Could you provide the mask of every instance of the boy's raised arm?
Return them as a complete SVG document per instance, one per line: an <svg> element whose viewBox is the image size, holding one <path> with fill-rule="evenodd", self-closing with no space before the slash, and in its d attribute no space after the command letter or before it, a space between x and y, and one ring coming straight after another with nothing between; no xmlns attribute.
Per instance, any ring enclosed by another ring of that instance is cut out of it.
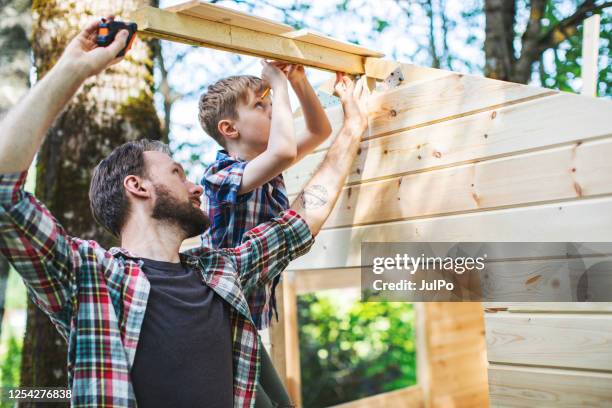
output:
<svg viewBox="0 0 612 408"><path fill-rule="evenodd" d="M271 63L265 62L262 74L263 80L274 90L274 103L272 107L272 115L270 133L267 148L264 152L248 162L243 173L239 194L245 194L264 184L280 174L294 162L296 155L296 145L292 114L289 100L287 80L283 72ZM264 103L258 101L254 103Z"/></svg>
<svg viewBox="0 0 612 408"><path fill-rule="evenodd" d="M306 77L303 66L299 65L294 65L289 68L289 80L294 91L300 103L304 118L306 128L302 133L296 134L297 152L295 163L310 153L330 136L332 128L326 113L321 104L317 96L315 91Z"/></svg>

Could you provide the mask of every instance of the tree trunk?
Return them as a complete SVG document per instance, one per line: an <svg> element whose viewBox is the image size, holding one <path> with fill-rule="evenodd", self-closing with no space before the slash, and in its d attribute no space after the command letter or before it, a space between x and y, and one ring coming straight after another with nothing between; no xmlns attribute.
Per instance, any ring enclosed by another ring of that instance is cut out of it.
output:
<svg viewBox="0 0 612 408"><path fill-rule="evenodd" d="M88 190L92 170L113 148L127 141L142 138L159 139L161 135L160 123L153 103L153 49L150 43L136 41L127 58L102 74L88 80L60 116L48 134L38 156L36 193L70 234L87 239L94 239L107 247L117 242L94 221L89 209ZM110 3L90 0L76 2L50 1L34 1L33 50L39 79L56 63L67 42L92 19L114 14L118 20L128 20L130 12L145 4L157 4L144 0L128 0ZM21 378L23 386L67 386L66 365L66 345L45 316L31 302L28 306L28 319L24 344Z"/></svg>
<svg viewBox="0 0 612 408"><path fill-rule="evenodd" d="M28 38L31 31L31 0L10 0L0 2L2 6L0 10L0 119L22 97L29 87L30 57L30 44ZM5 307L5 298L9 267L8 261L0 254L0 335Z"/></svg>
<svg viewBox="0 0 612 408"><path fill-rule="evenodd" d="M485 17L486 21L485 32L485 76L495 79L506 80L510 79L513 67L516 60L514 53L515 51L513 43L515 35L514 27L516 7L515 0L485 0Z"/></svg>

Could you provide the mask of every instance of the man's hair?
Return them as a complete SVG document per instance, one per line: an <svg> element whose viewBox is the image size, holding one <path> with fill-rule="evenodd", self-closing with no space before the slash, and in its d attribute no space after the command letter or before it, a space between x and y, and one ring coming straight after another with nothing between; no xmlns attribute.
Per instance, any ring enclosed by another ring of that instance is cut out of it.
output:
<svg viewBox="0 0 612 408"><path fill-rule="evenodd" d="M116 148L104 159L97 165L93 172L89 191L90 207L95 220L114 235L119 237L120 232L126 221L129 213L129 201L123 185L124 178L131 174L142 177L148 176L143 153L147 151L159 151L171 155L170 147L164 143L147 139L142 139L135 141L130 141Z"/></svg>
<svg viewBox="0 0 612 408"><path fill-rule="evenodd" d="M199 120L204 131L222 146L227 147L223 136L218 129L218 122L224 119L238 119L237 107L239 103L247 103L250 89L256 93L264 87L261 78L248 75L241 75L239 76L231 76L220 80L209 86L206 93L202 94L199 101Z"/></svg>

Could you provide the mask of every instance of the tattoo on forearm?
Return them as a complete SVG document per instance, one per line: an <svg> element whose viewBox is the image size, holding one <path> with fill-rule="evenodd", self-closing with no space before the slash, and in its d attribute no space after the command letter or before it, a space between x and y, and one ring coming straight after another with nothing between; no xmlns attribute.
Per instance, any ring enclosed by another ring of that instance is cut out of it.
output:
<svg viewBox="0 0 612 408"><path fill-rule="evenodd" d="M301 206L306 209L313 209L321 207L328 202L328 193L325 187L318 185L314 185L308 187L301 192L299 198Z"/></svg>

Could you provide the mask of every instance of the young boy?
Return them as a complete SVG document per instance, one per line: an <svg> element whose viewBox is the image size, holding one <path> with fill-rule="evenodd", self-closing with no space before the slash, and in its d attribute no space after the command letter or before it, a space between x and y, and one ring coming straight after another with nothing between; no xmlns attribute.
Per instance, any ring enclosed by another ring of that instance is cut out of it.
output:
<svg viewBox="0 0 612 408"><path fill-rule="evenodd" d="M236 247L240 244L244 233L263 222L268 221L290 206L283 179L282 172L321 144L331 133L331 125L312 87L307 80L303 67L274 61L270 62L263 61L262 79L252 76L234 76L222 79L210 86L199 102L199 118L203 129L224 148L217 153L216 161L208 167L201 182L204 188L203 202L211 220L211 227L202 237L203 245L218 248ZM292 405L266 351L262 347L260 386L257 390L256 407ZM262 287L247 297L253 321L259 330L269 327L275 305L275 290L279 277L271 285ZM306 127L304 134L295 135L288 91L288 81L296 93L303 111ZM270 405L273 400L277 405Z"/></svg>

